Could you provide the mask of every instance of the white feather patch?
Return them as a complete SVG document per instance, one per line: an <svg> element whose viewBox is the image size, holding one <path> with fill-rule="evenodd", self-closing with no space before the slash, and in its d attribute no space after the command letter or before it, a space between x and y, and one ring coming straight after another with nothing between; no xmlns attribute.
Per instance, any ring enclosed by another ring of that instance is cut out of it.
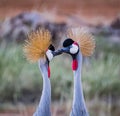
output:
<svg viewBox="0 0 120 116"><path fill-rule="evenodd" d="M48 60L51 61L53 57L52 51L48 49L46 53Z"/></svg>
<svg viewBox="0 0 120 116"><path fill-rule="evenodd" d="M73 44L72 45L70 49L70 53L72 54L76 54L77 53L79 48L78 47L77 45Z"/></svg>

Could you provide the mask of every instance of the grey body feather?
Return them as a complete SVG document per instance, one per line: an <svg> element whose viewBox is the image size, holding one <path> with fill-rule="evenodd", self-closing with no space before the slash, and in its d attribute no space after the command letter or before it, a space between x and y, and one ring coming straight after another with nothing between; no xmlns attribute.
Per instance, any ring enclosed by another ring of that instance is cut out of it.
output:
<svg viewBox="0 0 120 116"><path fill-rule="evenodd" d="M82 60L82 54L79 52L77 56L78 64L78 68L75 72L74 70L74 89L73 102L72 109L70 115L71 116L89 116L88 112L87 111L84 98L83 93L82 85L81 80L81 76ZM41 71L43 79L43 89L41 98L39 104L39 106L38 106L36 111L33 116L51 116L50 106L51 102L51 86L50 81L47 74L47 63L44 63L44 61L39 61L39 67Z"/></svg>
<svg viewBox="0 0 120 116"><path fill-rule="evenodd" d="M43 88L41 98L38 106L34 114L32 115L35 116L51 116L50 106L51 104L51 86L50 79L48 77L47 70L47 66L48 68L47 62L46 62L42 60L40 60L39 63L39 67L42 74L43 80Z"/></svg>
<svg viewBox="0 0 120 116"><path fill-rule="evenodd" d="M81 80L81 75L82 61L82 54L79 52L77 55L78 66L77 70L73 72L74 74L74 89L73 102L72 109L70 115L71 116L89 116L88 112L87 111L84 98L83 93L82 85Z"/></svg>

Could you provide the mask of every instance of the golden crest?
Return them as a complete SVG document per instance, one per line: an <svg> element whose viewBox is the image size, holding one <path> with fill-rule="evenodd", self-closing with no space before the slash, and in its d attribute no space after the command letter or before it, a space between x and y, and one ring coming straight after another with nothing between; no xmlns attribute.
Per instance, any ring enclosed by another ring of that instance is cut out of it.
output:
<svg viewBox="0 0 120 116"><path fill-rule="evenodd" d="M72 28L68 29L67 33L67 37L72 39L78 43L80 48L80 50L84 57L85 56L89 56L93 54L95 47L95 41L93 36L88 30L84 28L76 27L77 28Z"/></svg>
<svg viewBox="0 0 120 116"><path fill-rule="evenodd" d="M35 62L39 60L40 58L44 58L47 50L49 46L51 43L51 34L48 30L41 28L43 29L40 29L36 31L32 32L29 34L28 33L28 38L25 42L23 49L25 55L28 61L29 60L31 62Z"/></svg>

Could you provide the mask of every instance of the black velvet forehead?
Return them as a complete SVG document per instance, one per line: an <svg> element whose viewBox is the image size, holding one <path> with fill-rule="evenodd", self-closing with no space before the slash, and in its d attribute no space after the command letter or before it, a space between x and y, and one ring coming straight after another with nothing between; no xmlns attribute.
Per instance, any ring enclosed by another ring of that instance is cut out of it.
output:
<svg viewBox="0 0 120 116"><path fill-rule="evenodd" d="M53 51L55 51L55 49L53 45L52 44L47 48Z"/></svg>
<svg viewBox="0 0 120 116"><path fill-rule="evenodd" d="M71 45L75 42L70 38L66 39L63 43L63 47L66 47Z"/></svg>

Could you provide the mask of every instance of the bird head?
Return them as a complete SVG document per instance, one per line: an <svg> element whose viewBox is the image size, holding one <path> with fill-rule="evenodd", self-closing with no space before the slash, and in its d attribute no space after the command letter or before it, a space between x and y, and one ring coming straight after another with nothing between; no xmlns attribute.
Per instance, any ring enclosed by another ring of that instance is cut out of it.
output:
<svg viewBox="0 0 120 116"><path fill-rule="evenodd" d="M28 38L25 42L24 47L23 46L24 53L28 61L32 62L36 62L40 60L42 60L42 62L40 62L41 64L46 66L47 63L48 75L49 78L50 76L50 70L49 63L53 58L53 57L57 55L55 51L55 49L53 45L52 46L51 37L52 37L50 32L48 30L41 28L43 29L40 29L36 31L32 32L29 35L28 33Z"/></svg>
<svg viewBox="0 0 120 116"><path fill-rule="evenodd" d="M63 52L70 54L73 58L77 55L79 51L79 47L78 43L72 40L71 38L67 38L63 43L63 49L62 47Z"/></svg>
<svg viewBox="0 0 120 116"><path fill-rule="evenodd" d="M72 69L75 70L77 69L78 65L76 57L79 52L82 52L80 53L84 56L91 56L93 53L95 46L95 42L91 33L89 33L89 31L84 28L76 27L78 28L72 28L67 31L67 38L63 43L63 48L60 50L63 52L70 54L72 57L73 58Z"/></svg>

